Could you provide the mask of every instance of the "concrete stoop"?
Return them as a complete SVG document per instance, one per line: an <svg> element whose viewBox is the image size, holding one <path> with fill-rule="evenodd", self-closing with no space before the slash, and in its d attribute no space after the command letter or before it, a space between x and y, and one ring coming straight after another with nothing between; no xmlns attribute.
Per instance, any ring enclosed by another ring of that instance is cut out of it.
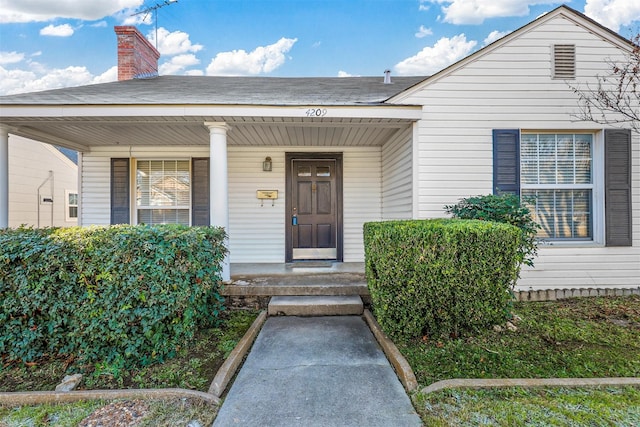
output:
<svg viewBox="0 0 640 427"><path fill-rule="evenodd" d="M362 315L363 311L363 302L360 296L356 295L339 296L333 295L307 295L303 296L276 296L272 297L268 305L268 314L271 316L283 315L290 316L331 316Z"/></svg>

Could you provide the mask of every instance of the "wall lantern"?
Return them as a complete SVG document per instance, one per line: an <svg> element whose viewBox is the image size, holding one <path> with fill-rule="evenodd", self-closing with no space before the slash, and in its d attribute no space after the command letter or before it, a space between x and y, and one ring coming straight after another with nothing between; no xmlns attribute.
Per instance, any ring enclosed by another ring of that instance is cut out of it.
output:
<svg viewBox="0 0 640 427"><path fill-rule="evenodd" d="M272 171L272 161L271 157L266 157L262 164L263 170L264 171Z"/></svg>

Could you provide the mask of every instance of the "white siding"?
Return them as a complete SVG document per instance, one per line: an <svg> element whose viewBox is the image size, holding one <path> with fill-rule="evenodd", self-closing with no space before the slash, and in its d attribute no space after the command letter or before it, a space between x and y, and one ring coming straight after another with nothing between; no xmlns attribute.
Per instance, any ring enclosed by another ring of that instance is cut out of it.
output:
<svg viewBox="0 0 640 427"><path fill-rule="evenodd" d="M66 191L76 193L78 178L76 165L59 151L50 145L10 134L9 144L9 227L17 227L23 224L33 226L38 226L38 218L41 227L58 226L72 226L77 224L77 220L67 220L66 211L67 207L66 200L67 196ZM53 198L53 204L38 202L38 189L41 185L40 197ZM48 180L51 170L53 181ZM53 183L53 194L51 187Z"/></svg>
<svg viewBox="0 0 640 427"><path fill-rule="evenodd" d="M344 262L361 262L363 258L362 226L365 221L381 220L381 149L377 147L344 147L340 148L322 147L242 147L228 146L228 159L230 219L229 229L230 243L230 257L232 263L282 263L285 259L285 197L285 152L343 152L343 162ZM95 149L83 155L83 192L82 205L83 225L98 224L108 224L110 220L110 188L109 183L110 157L129 157L129 147L110 147L103 149ZM192 147L139 147L131 149L131 156L138 158L167 158L208 157L208 146ZM262 203L256 197L256 190L278 190L279 199ZM272 157L272 172L262 172L262 163L267 156Z"/></svg>
<svg viewBox="0 0 640 427"><path fill-rule="evenodd" d="M344 237L344 262L362 262L364 258L362 228L363 222L381 219L380 178L380 149L376 147L362 148L349 147L337 148L325 147L317 148L295 147L229 147L230 231L231 263L285 262L285 221L289 220L289 216L285 214L285 152L343 152L343 215ZM256 190L278 190L279 198L273 202L265 201L263 205L256 197ZM272 157L272 172L262 172L262 163L267 156Z"/></svg>
<svg viewBox="0 0 640 427"><path fill-rule="evenodd" d="M384 220L397 219L408 219L412 218L413 164L412 128L408 128L399 132L388 142L382 147L382 216Z"/></svg>
<svg viewBox="0 0 640 427"><path fill-rule="evenodd" d="M566 81L551 79L552 44L576 44L576 59L577 79L573 83L589 81L589 76L606 73L608 65L605 59L619 57L620 53L615 46L565 18L558 16L521 34L507 43L488 50L471 61L431 82L425 88L397 102L423 105L423 118L418 125L418 218L444 217L443 207L464 197L492 193L492 129L555 130L599 130L602 126L576 121L577 100ZM519 285L520 289L561 287L640 286L640 138L637 134L633 136L633 248L612 248L580 246L541 248L535 269L523 271Z"/></svg>

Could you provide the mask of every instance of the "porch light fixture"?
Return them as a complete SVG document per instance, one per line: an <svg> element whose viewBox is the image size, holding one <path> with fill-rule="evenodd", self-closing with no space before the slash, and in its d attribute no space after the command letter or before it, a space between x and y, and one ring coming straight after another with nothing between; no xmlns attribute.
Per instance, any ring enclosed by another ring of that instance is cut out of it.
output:
<svg viewBox="0 0 640 427"><path fill-rule="evenodd" d="M263 171L268 172L272 171L272 161L271 157L266 157L262 164L263 170Z"/></svg>

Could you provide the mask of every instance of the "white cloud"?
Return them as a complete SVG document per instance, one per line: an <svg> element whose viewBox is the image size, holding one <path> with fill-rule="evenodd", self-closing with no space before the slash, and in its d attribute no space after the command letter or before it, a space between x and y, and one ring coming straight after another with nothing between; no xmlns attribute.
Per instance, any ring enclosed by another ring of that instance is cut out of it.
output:
<svg viewBox="0 0 640 427"><path fill-rule="evenodd" d="M0 65L3 64L8 64L21 62L24 58L25 57L24 53L19 53L14 51L10 52L0 51Z"/></svg>
<svg viewBox="0 0 640 427"><path fill-rule="evenodd" d="M628 25L635 21L640 21L640 1L636 0L586 0L585 9L585 14L598 22L614 31L619 31L621 26Z"/></svg>
<svg viewBox="0 0 640 427"><path fill-rule="evenodd" d="M91 25L91 27L100 28L104 28L108 25L106 21L102 20L102 21L97 22Z"/></svg>
<svg viewBox="0 0 640 427"><path fill-rule="evenodd" d="M486 46L503 37L510 33L510 31L506 31L500 32L502 31L493 30L495 31L490 32L488 36L484 39L483 44L484 42L483 46Z"/></svg>
<svg viewBox="0 0 640 427"><path fill-rule="evenodd" d="M63 24L57 26L49 25L45 27L40 30L40 35L46 36L67 37L73 35L74 31L72 27L68 24Z"/></svg>
<svg viewBox="0 0 640 427"><path fill-rule="evenodd" d="M60 18L90 20L96 20L106 16L110 16L124 9L133 9L142 5L144 0L54 0L23 0L19 1L13 0L0 0L0 23L12 23L41 22Z"/></svg>
<svg viewBox="0 0 640 427"><path fill-rule="evenodd" d="M192 44L187 33L180 31L169 32L166 28L160 27L157 34L158 40L158 51L163 55L171 55L184 54L190 52L197 52L203 49L203 46L199 44ZM147 36L152 45L156 46L156 38L155 31L151 31Z"/></svg>
<svg viewBox="0 0 640 427"><path fill-rule="evenodd" d="M421 11L427 11L429 10L429 6L427 3L431 1L429 0L420 0L419 9Z"/></svg>
<svg viewBox="0 0 640 427"><path fill-rule="evenodd" d="M433 31L429 28L424 27L424 25L421 25L418 31L418 32L415 33L415 37L419 38L423 38L425 37L433 34Z"/></svg>
<svg viewBox="0 0 640 427"><path fill-rule="evenodd" d="M339 69L337 77L353 77L353 75L347 72L340 70Z"/></svg>
<svg viewBox="0 0 640 427"><path fill-rule="evenodd" d="M46 69L40 63L33 62L29 64L30 69L26 70L22 69L8 70L0 65L0 95L6 95L76 86L97 83L102 83L117 80L117 67L114 66L105 72L97 76L92 75L85 66L72 66L62 69Z"/></svg>
<svg viewBox="0 0 640 427"><path fill-rule="evenodd" d="M92 84L105 83L116 81L118 80L118 66L113 66L103 73L99 75L94 77L91 81Z"/></svg>
<svg viewBox="0 0 640 427"><path fill-rule="evenodd" d="M527 16L530 12L529 6L545 4L553 5L562 3L562 1L554 0L428 0L432 3L440 5L444 14L443 21L448 23L457 24L479 24L483 23L485 19L498 17Z"/></svg>
<svg viewBox="0 0 640 427"><path fill-rule="evenodd" d="M159 75L173 75L177 74L181 72L187 68L200 63L200 59L199 61L194 54L181 54L173 57L168 61L160 65L159 70Z"/></svg>
<svg viewBox="0 0 640 427"><path fill-rule="evenodd" d="M478 43L473 40L467 41L465 34L460 34L450 38L444 37L440 39L431 47L426 47L415 55L406 59L395 65L394 69L398 75L429 75L437 72L443 69L469 54Z"/></svg>
<svg viewBox="0 0 640 427"><path fill-rule="evenodd" d="M243 50L235 50L228 52L220 52L213 58L206 71L208 75L256 75L271 72L283 65L286 60L285 54L290 50L297 41L297 38L291 39L283 37L275 43L267 46L260 46L250 52Z"/></svg>

